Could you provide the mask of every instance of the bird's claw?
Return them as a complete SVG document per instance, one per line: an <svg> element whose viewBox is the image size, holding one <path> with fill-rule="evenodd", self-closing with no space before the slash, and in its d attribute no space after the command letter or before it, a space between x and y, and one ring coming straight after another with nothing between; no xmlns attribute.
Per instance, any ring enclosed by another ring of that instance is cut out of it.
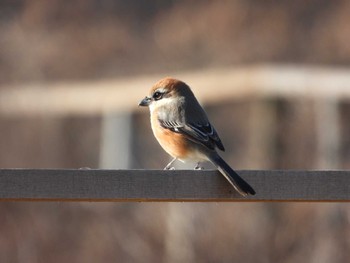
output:
<svg viewBox="0 0 350 263"><path fill-rule="evenodd" d="M194 166L194 170L204 170L203 166L202 168L198 163L195 168Z"/></svg>
<svg viewBox="0 0 350 263"><path fill-rule="evenodd" d="M164 170L175 170L175 167L165 167Z"/></svg>

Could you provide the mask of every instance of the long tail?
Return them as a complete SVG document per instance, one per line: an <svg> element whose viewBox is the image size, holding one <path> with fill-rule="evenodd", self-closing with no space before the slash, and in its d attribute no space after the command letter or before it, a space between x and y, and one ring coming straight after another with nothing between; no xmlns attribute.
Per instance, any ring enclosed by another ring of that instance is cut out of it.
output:
<svg viewBox="0 0 350 263"><path fill-rule="evenodd" d="M222 174L230 183L241 195L246 196L249 194L251 195L255 195L255 192L253 188L245 181L227 164L217 153L214 153L209 156L210 161L215 165Z"/></svg>

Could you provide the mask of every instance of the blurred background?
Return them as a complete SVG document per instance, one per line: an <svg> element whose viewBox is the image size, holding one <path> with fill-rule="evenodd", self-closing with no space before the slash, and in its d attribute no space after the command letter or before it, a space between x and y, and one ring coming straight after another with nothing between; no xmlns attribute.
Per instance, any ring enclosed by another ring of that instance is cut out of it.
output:
<svg viewBox="0 0 350 263"><path fill-rule="evenodd" d="M152 137L148 109L137 108L138 102L146 95L151 85L164 76L178 77L189 84L205 107L227 150L222 156L236 169L350 169L350 15L350 2L345 0L326 1L322 0L279 1L275 0L190 1L50 0L1 0L0 8L0 168L113 168L162 169L170 159ZM302 262L348 262L350 254L350 206L344 203L14 203L0 203L0 262Z"/></svg>

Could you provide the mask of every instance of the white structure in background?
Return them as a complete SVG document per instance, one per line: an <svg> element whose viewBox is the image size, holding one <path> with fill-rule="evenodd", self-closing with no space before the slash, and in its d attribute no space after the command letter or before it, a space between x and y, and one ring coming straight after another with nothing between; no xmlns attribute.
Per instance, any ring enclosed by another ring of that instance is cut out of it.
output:
<svg viewBox="0 0 350 263"><path fill-rule="evenodd" d="M131 139L132 131L132 118L131 113L105 113L102 120L101 135L100 154L99 167L105 169L126 169L130 168L131 162L131 148L132 137Z"/></svg>

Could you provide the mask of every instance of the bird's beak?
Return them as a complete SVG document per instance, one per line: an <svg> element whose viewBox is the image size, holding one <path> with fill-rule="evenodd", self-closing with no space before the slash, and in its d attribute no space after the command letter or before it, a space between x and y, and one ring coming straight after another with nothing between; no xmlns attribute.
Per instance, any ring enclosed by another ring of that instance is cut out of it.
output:
<svg viewBox="0 0 350 263"><path fill-rule="evenodd" d="M149 106L151 102L151 98L149 97L145 97L144 99L140 101L139 106Z"/></svg>

